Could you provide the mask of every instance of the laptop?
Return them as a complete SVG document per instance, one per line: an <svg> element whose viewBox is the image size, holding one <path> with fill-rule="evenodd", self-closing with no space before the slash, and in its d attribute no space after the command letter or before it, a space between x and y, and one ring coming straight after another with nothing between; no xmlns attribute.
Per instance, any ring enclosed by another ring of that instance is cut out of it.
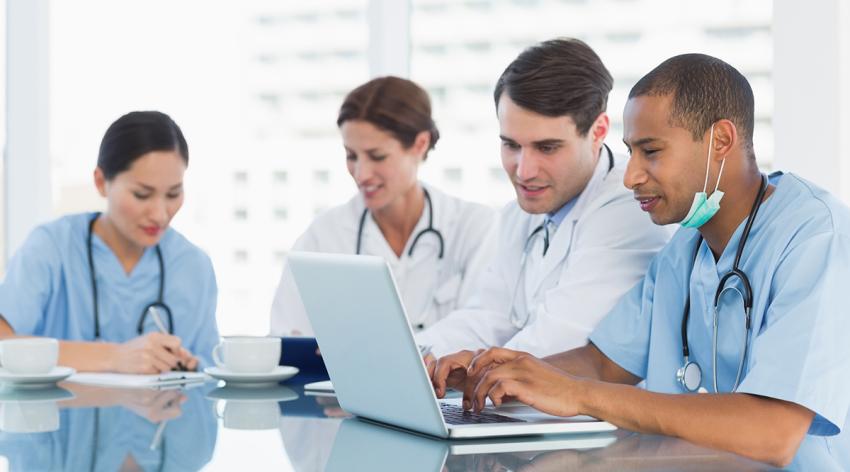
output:
<svg viewBox="0 0 850 472"><path fill-rule="evenodd" d="M585 433L615 430L616 426L587 416L565 418L548 415L526 406L488 407L478 414L462 410L459 398L438 402L421 356L389 267L382 258L373 256L292 252L288 257L288 265L311 323L341 407L349 413L373 422L442 438L476 438L546 434Z"/></svg>
<svg viewBox="0 0 850 472"><path fill-rule="evenodd" d="M425 472L463 470L516 470L544 455L555 454L564 460L573 459L568 464L579 463L578 459L617 441L617 437L610 432L466 440L445 440L383 428L354 418L349 418L342 421L334 440L333 447L324 470L328 472L353 471L367 471L404 470L410 472ZM497 468L497 464L505 468Z"/></svg>

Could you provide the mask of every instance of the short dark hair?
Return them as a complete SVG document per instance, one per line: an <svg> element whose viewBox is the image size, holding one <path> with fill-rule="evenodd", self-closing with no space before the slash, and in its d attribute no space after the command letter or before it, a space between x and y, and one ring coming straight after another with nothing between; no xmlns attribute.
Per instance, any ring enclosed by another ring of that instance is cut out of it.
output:
<svg viewBox="0 0 850 472"><path fill-rule="evenodd" d="M389 133L406 148L413 145L418 134L427 130L430 135L429 150L434 148L440 136L431 114L431 102L426 90L409 80L393 76L386 76L373 79L351 91L345 98L339 112L337 122L338 127L348 120L363 120Z"/></svg>
<svg viewBox="0 0 850 472"><path fill-rule="evenodd" d="M157 111L135 111L123 115L110 125L103 138L100 146L97 165L103 173L106 180L111 180L118 174L127 170L135 160L150 152L159 151L177 151L188 166L188 146L180 128L168 115Z"/></svg>
<svg viewBox="0 0 850 472"><path fill-rule="evenodd" d="M671 125L681 127L690 131L695 141L700 141L712 124L721 119L728 119L734 123L742 140L742 144L749 155L753 157L754 98L752 89L748 81L737 69L720 59L703 54L692 53L675 56L664 61L638 81L630 91L629 99L641 96L663 96L672 94L672 103L668 120Z"/></svg>
<svg viewBox="0 0 850 472"><path fill-rule="evenodd" d="M608 96L613 86L613 78L596 53L587 44L577 39L559 38L540 43L524 50L504 71L497 81L494 92L494 98L497 109L502 93L507 93L511 100L521 107L542 115L551 117L570 116L575 122L580 135L586 135L600 113L606 110Z"/></svg>

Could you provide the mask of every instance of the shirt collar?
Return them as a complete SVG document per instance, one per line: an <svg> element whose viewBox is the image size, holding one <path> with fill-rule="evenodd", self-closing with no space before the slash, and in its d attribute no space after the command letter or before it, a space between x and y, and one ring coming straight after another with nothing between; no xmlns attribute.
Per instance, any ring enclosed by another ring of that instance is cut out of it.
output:
<svg viewBox="0 0 850 472"><path fill-rule="evenodd" d="M565 203L561 208L556 211L552 213L547 213L546 221L553 223L554 228L558 228L561 223L569 213L571 209L575 206L578 197L574 197L574 198Z"/></svg>
<svg viewBox="0 0 850 472"><path fill-rule="evenodd" d="M607 145L602 145L595 171L587 185L582 191L572 199L567 202L555 212L548 213L544 220L544 223L552 222L553 229L557 229L565 218L576 205L581 196L585 193L592 183L598 179L600 179L610 171L611 162L613 155Z"/></svg>

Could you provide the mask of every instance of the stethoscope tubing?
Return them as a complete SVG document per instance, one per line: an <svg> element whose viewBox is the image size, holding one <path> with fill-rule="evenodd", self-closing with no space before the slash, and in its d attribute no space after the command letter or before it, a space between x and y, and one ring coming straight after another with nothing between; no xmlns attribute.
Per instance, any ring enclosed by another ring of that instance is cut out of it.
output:
<svg viewBox="0 0 850 472"><path fill-rule="evenodd" d="M435 229L433 224L434 218L434 210L431 198L427 188L422 188L428 211L428 223L427 227L419 232L414 236L410 247L407 254L409 258L412 256L415 247L421 237L430 233L434 234L438 240L439 246L438 259L442 260L444 256L444 250L445 246L443 236L439 230ZM366 219L369 213L368 208L364 208L359 221L358 230L356 240L355 254L360 256L362 247L362 240Z"/></svg>
<svg viewBox="0 0 850 472"><path fill-rule="evenodd" d="M754 298L751 283L746 273L740 267L740 263L746 243L769 184L767 177L762 174L760 188L754 200L739 243L733 263L732 269L721 277L715 292L713 300L712 373L713 386L715 393L719 392L717 378L717 345L719 321L718 307L722 294L727 290L733 290L741 294L744 303L745 327L744 344L734 384L731 391L735 391L740 383L748 351L750 332L752 328L751 312ZM694 364L701 371L697 362L689 360L689 347L687 331L690 312L690 283L685 287L688 291L686 299L681 328L682 349L684 362L680 372L688 368L689 364ZM696 247L693 258L693 265L697 262L703 239L701 235L697 238ZM741 280L742 290L726 286L734 278ZM685 376L677 376L683 388L687 391L697 391L683 380Z"/></svg>
<svg viewBox="0 0 850 472"><path fill-rule="evenodd" d="M101 336L98 295L95 266L93 254L93 233L94 225L100 214L98 211L91 219L88 226L87 241L87 255L92 291L94 318L94 334L95 340L99 340ZM157 300L146 307L141 314L137 328L138 335L142 333L145 319L149 310L153 307L161 307L166 314L168 325L168 334L174 334L173 316L171 310L164 302L163 295L164 297L165 279L166 275L162 253L159 244L156 244L155 249L157 257L159 269L159 283Z"/></svg>

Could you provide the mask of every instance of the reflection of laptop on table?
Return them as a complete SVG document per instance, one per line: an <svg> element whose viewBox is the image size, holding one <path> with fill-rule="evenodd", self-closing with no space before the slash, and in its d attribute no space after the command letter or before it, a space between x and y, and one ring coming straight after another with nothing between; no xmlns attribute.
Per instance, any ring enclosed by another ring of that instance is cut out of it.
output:
<svg viewBox="0 0 850 472"><path fill-rule="evenodd" d="M405 470L411 472L431 472L443 470L485 470L478 467L467 467L472 463L487 461L502 463L518 462L517 458L534 457L547 451L563 451L570 454L578 454L608 446L617 440L613 433L595 433L483 439L458 441L434 439L424 436L395 431L351 418L342 422L336 435L331 453L325 468L326 472L348 471L352 470L365 471ZM486 470L507 470L491 467Z"/></svg>
<svg viewBox="0 0 850 472"><path fill-rule="evenodd" d="M528 407L495 409L489 406L480 414L465 412L454 401L438 402L435 395L388 266L380 257L292 252L288 258L288 263L314 330L341 406L350 413L372 421L439 437L466 438L543 434L582 433L615 430L614 425L588 417L562 418L543 414Z"/></svg>

